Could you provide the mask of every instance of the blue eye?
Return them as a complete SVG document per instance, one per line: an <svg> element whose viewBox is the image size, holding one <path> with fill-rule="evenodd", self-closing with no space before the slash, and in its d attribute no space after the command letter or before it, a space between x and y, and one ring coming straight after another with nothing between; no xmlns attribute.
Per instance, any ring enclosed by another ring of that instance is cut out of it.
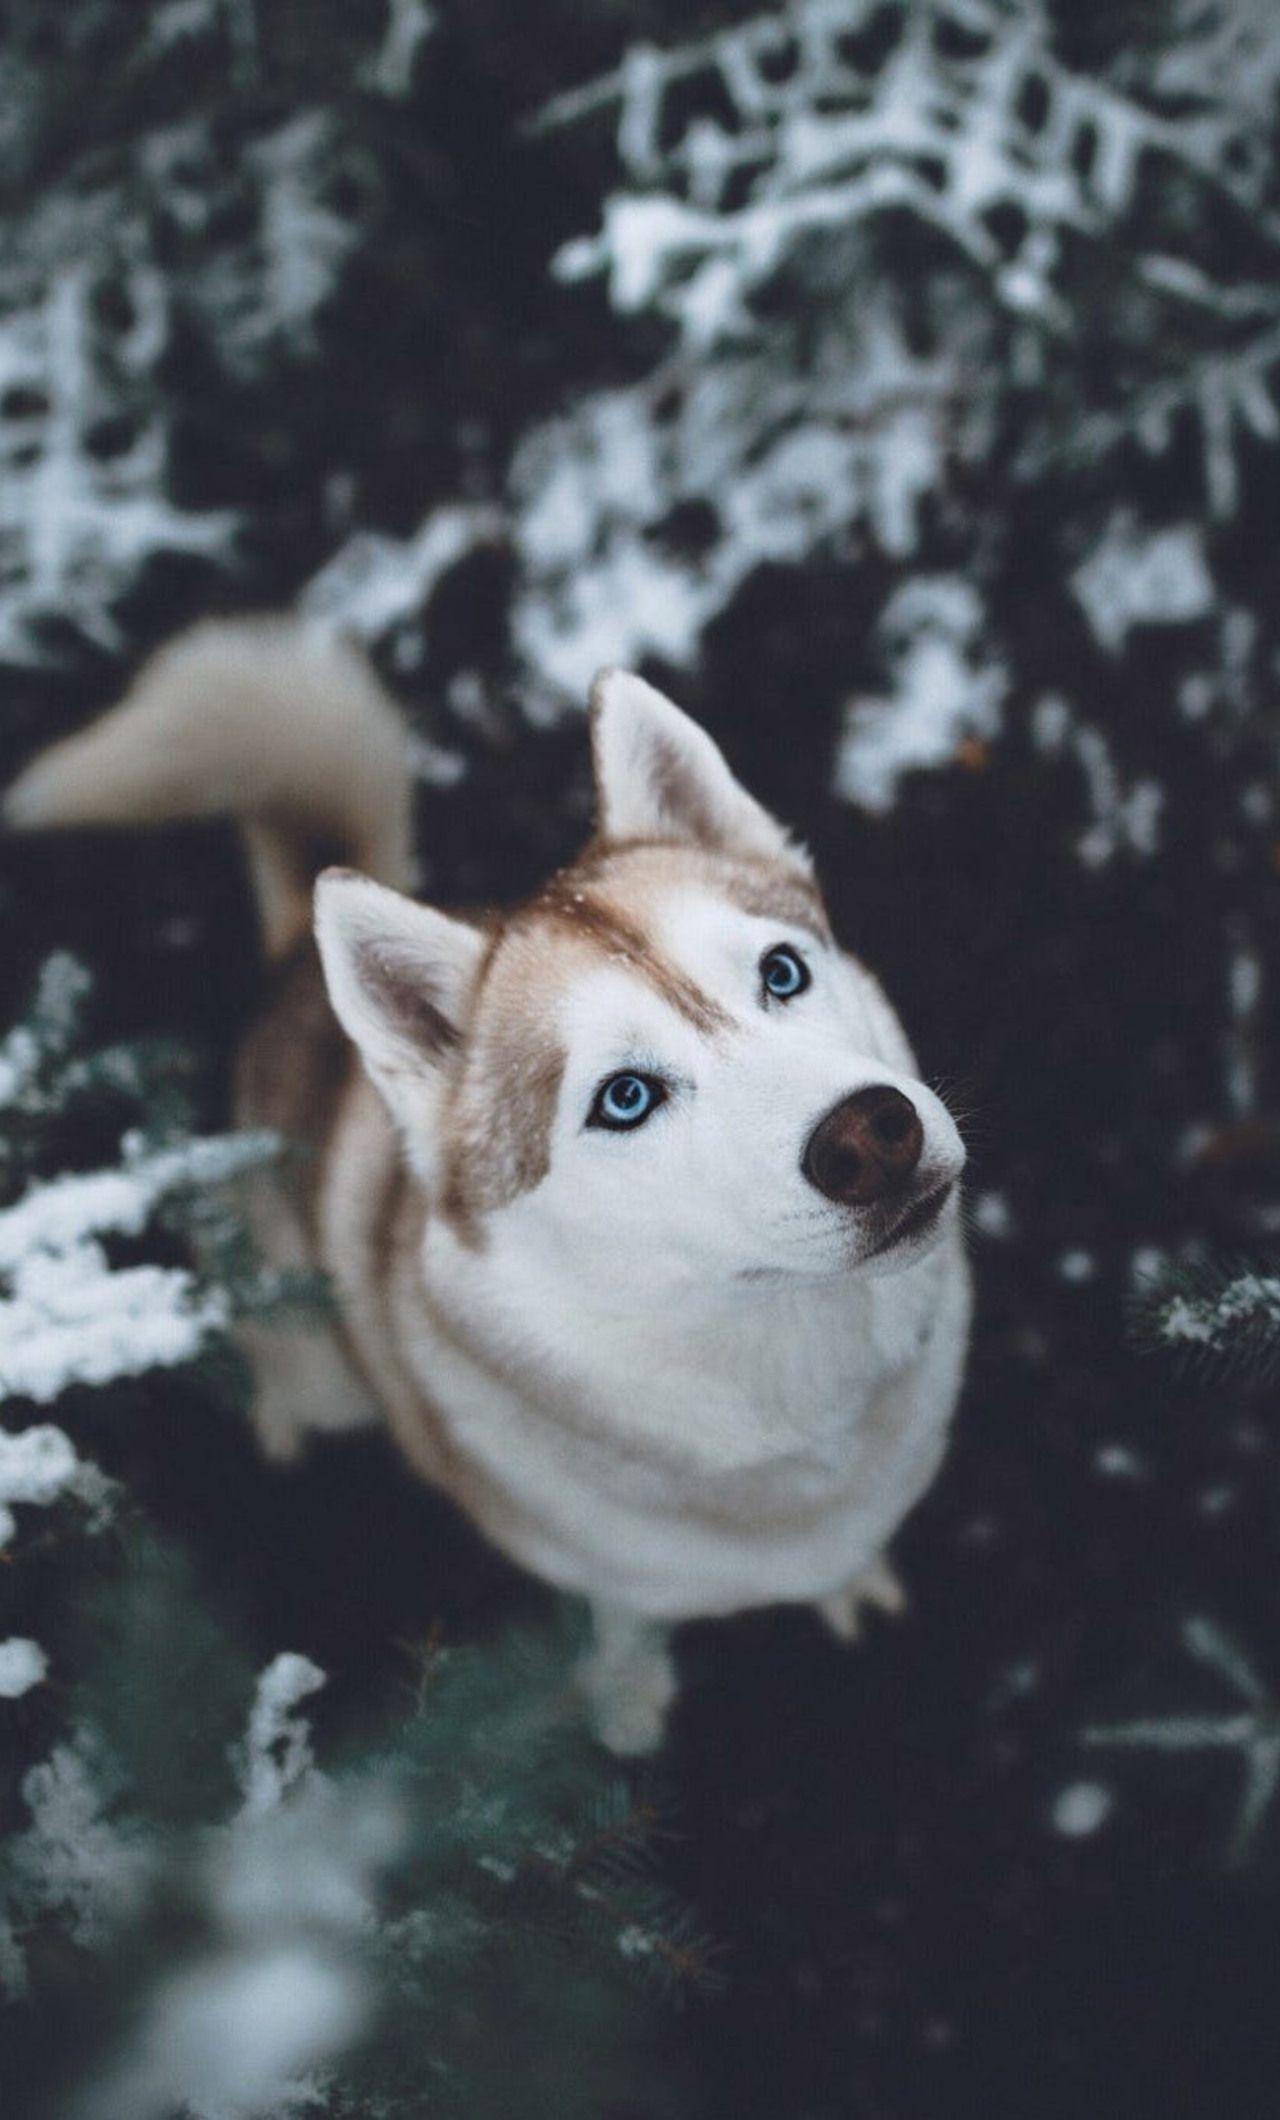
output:
<svg viewBox="0 0 1280 2120"><path fill-rule="evenodd" d="M596 1094L587 1123L613 1130L633 1129L642 1124L665 1099L666 1090L658 1080L626 1070L610 1078L601 1085Z"/></svg>
<svg viewBox="0 0 1280 2120"><path fill-rule="evenodd" d="M777 1000L788 1001L806 990L811 983L811 976L807 966L795 950L786 945L777 945L766 952L761 961L760 968L763 989L767 996Z"/></svg>

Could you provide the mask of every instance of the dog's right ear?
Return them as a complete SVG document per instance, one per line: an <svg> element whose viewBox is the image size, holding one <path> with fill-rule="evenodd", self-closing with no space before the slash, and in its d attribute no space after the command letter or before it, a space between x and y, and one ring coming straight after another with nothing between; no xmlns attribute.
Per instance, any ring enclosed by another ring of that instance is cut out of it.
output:
<svg viewBox="0 0 1280 2120"><path fill-rule="evenodd" d="M417 1075L447 1060L460 1041L462 1023L485 946L483 933L352 871L329 868L318 878L315 896L315 932L330 1000L339 1021L359 1050L369 1074L386 1094L398 1078Z"/></svg>
<svg viewBox="0 0 1280 2120"><path fill-rule="evenodd" d="M721 853L786 861L797 868L807 869L807 858L782 827L735 779L724 757L707 733L646 681L623 669L599 671L591 687L590 722L597 795L597 823L605 839L653 838L690 842Z"/></svg>

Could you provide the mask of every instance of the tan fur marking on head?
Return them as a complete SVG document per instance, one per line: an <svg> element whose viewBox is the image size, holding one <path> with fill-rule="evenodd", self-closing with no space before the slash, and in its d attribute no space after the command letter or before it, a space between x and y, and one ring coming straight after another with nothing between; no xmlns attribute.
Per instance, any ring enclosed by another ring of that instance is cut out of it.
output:
<svg viewBox="0 0 1280 2120"><path fill-rule="evenodd" d="M644 931L605 897L575 888L571 874L563 880L556 879L529 908L531 917L565 923L572 933L614 961L620 961L646 981L675 1010L703 1035L710 1036L730 1028L733 1020L725 1010L702 991L696 982L667 962Z"/></svg>
<svg viewBox="0 0 1280 2120"><path fill-rule="evenodd" d="M439 1208L465 1242L475 1247L481 1240L476 1217L507 1204L538 1184L549 1168L551 1131L566 1055L557 1044L529 1050L523 1042L498 1068L481 1069L481 1080L468 1083L471 1118L464 1121L445 1174Z"/></svg>
<svg viewBox="0 0 1280 2120"><path fill-rule="evenodd" d="M748 855L726 854L676 841L639 839L612 842L594 839L579 858L554 883L560 892L614 876L630 891L636 888L690 886L718 894L747 914L799 927L827 944L832 938L821 893L806 869Z"/></svg>
<svg viewBox="0 0 1280 2120"><path fill-rule="evenodd" d="M832 939L822 900L815 886L802 875L779 871L764 863L758 865L735 862L720 884L725 896L740 910L753 917L774 919L781 925L799 927L826 944Z"/></svg>

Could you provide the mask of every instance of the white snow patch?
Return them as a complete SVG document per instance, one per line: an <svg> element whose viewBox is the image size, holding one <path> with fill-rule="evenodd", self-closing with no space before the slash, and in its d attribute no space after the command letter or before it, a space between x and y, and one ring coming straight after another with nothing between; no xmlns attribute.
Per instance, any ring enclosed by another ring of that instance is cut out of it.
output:
<svg viewBox="0 0 1280 2120"><path fill-rule="evenodd" d="M1093 1462L1097 1470L1108 1478L1131 1481L1138 1481L1147 1477L1149 1469L1144 1459L1129 1447L1119 1443L1109 1443L1100 1446L1095 1453Z"/></svg>
<svg viewBox="0 0 1280 2120"><path fill-rule="evenodd" d="M988 1190L976 1196L971 1203L970 1216L974 1227L982 1234L994 1240L1003 1241L1012 1237L1015 1229L1014 1219L1006 1195L996 1190Z"/></svg>
<svg viewBox="0 0 1280 2120"><path fill-rule="evenodd" d="M1087 793L1094 820L1081 835L1077 843L1079 856L1088 868L1102 868L1122 849L1147 857L1155 853L1159 844L1159 829L1165 801L1164 789L1152 779L1137 779L1126 792L1106 736L1097 728L1081 725L1072 732L1071 747L1084 772Z"/></svg>
<svg viewBox="0 0 1280 2120"><path fill-rule="evenodd" d="M291 1711L326 1683L326 1674L309 1658L289 1651L277 1655L260 1676L239 1767L245 1814L254 1815L274 1809L314 1768L309 1725Z"/></svg>
<svg viewBox="0 0 1280 2120"><path fill-rule="evenodd" d="M31 1826L11 1839L6 1853L10 1916L33 1919L43 1914L58 1914L73 1942L91 1950L102 1947L114 1926L135 1907L151 1862L137 1831L103 1817L103 1799L95 1773L92 1747L86 1739L56 1747L48 1760L30 1769L22 1781L22 1794L31 1815Z"/></svg>
<svg viewBox="0 0 1280 2120"><path fill-rule="evenodd" d="M420 49L436 26L435 10L424 0L387 0L387 20L381 44L361 68L361 80L375 92L392 99L403 99L411 93Z"/></svg>
<svg viewBox="0 0 1280 2120"><path fill-rule="evenodd" d="M1031 720L1031 732L1034 745L1043 755L1053 758L1060 756L1065 748L1074 718L1069 704L1059 693L1043 694L1034 704Z"/></svg>
<svg viewBox="0 0 1280 2120"><path fill-rule="evenodd" d="M1217 1348L1242 1327L1266 1330L1280 1327L1280 1277L1247 1271L1233 1278L1223 1289L1211 1296L1180 1295L1170 1299L1161 1309L1157 1323L1158 1333L1168 1344Z"/></svg>
<svg viewBox="0 0 1280 2120"><path fill-rule="evenodd" d="M1255 944L1240 923L1232 935L1228 961L1228 996L1231 1024L1226 1040L1226 1088L1232 1111L1244 1117L1256 1109L1258 1097L1259 1053L1258 1017L1262 995L1262 962Z"/></svg>
<svg viewBox="0 0 1280 2120"><path fill-rule="evenodd" d="M176 1366L195 1357L211 1333L225 1327L231 1314L228 1300L220 1289L197 1293L187 1271L146 1266L111 1271L101 1245L88 1241L59 1254L35 1254L11 1273L12 1294L0 1299L0 1395L26 1397L43 1406L55 1400L72 1384L98 1385L154 1368Z"/></svg>
<svg viewBox="0 0 1280 2120"><path fill-rule="evenodd" d="M815 550L846 551L851 530L863 524L885 551L904 557L918 545L920 503L943 483L955 442L948 429L955 376L950 358L922 359L910 349L891 301L882 296L831 318L813 372L801 386L785 348L693 365L674 389L649 386L593 393L525 438L513 462L514 538L521 570L512 623L520 656L546 693L533 710L548 719L565 697L578 701L602 663L634 664L649 654L680 665L693 662L702 631L760 565L803 563ZM669 543L663 527L682 518L698 527L690 544Z"/></svg>
<svg viewBox="0 0 1280 2120"><path fill-rule="evenodd" d="M974 589L957 576L914 579L892 596L879 622L892 675L892 690L882 698L856 698L848 704L835 764L834 783L836 794L878 814L890 810L907 771L950 764L966 740L988 741L999 732L1001 708L1010 683L1005 667L993 659L981 660L978 642L983 609Z"/></svg>
<svg viewBox="0 0 1280 2120"><path fill-rule="evenodd" d="M1225 1514L1234 1507L1238 1499L1238 1489L1230 1483L1221 1483L1203 1489L1196 1500L1201 1514L1213 1520Z"/></svg>
<svg viewBox="0 0 1280 2120"><path fill-rule="evenodd" d="M416 778L428 785L440 787L457 786L466 774L466 758L460 753L415 732L409 739L409 754L411 766Z"/></svg>
<svg viewBox="0 0 1280 2120"><path fill-rule="evenodd" d="M440 580L470 553L497 544L503 535L502 517L492 508L459 504L430 512L413 536L403 541L365 530L354 534L305 586L298 607L305 613L367 643L379 642L400 625L418 620Z"/></svg>
<svg viewBox="0 0 1280 2120"><path fill-rule="evenodd" d="M40 661L39 621L69 618L108 650L123 645L110 608L155 553L174 551L224 557L237 524L233 514L184 514L165 499L168 437L154 413L121 451L105 460L94 454L91 437L104 419L122 415L122 404L107 381L92 308L95 287L88 265L59 269L30 308L15 310L0 323L0 384L8 410L0 412L0 653L16 662ZM168 334L157 275L140 267L120 273L140 320L130 358L135 365Z"/></svg>
<svg viewBox="0 0 1280 2120"><path fill-rule="evenodd" d="M294 345L311 345L315 319L331 293L358 238L358 224L334 211L324 198L325 181L333 155L335 126L328 112L312 111L300 114L250 148L246 159L261 183L258 253L262 272L252 336L276 333Z"/></svg>
<svg viewBox="0 0 1280 2120"><path fill-rule="evenodd" d="M229 1317L228 1299L221 1290L199 1291L187 1270L146 1265L112 1271L99 1238L109 1233L139 1234L159 1201L176 1190L223 1182L273 1156L278 1144L269 1134L196 1138L171 1149L147 1152L136 1137L125 1137L123 1167L35 1183L18 1203L0 1213L0 1272L9 1288L0 1298L0 1395L23 1396L48 1404L73 1382L95 1384L188 1360Z"/></svg>
<svg viewBox="0 0 1280 2120"><path fill-rule="evenodd" d="M43 1649L31 1639L11 1637L0 1643L0 1698L15 1699L23 1696L47 1676L48 1660Z"/></svg>
<svg viewBox="0 0 1280 2120"><path fill-rule="evenodd" d="M920 34L914 7L894 9L902 35L887 63L871 72L850 57L842 41L866 27L867 0L792 0L791 5L663 52L644 45L630 50L614 74L558 97L540 116L545 129L616 107L618 151L632 189L606 201L600 234L568 243L555 262L564 278L607 272L611 301L621 311L650 307L678 322L687 350L700 351L748 327L752 299L799 250L889 212L908 213L953 245L968 265L984 270L997 300L1042 323L1062 321L1065 309L1054 283L1065 233L1103 232L1131 201L1139 162L1152 146L1199 161L1204 141L1058 62L1037 15L975 0L946 0L932 15L968 40L968 50L943 49L936 35ZM1016 205L1023 226L1012 257L994 239L991 215ZM1032 127L1023 114L1022 95L1031 80L1046 104L1044 121ZM1075 164L1074 144L1086 131L1095 149L1087 175ZM709 91L734 112L732 130L705 110Z"/></svg>
<svg viewBox="0 0 1280 2120"><path fill-rule="evenodd" d="M1129 1258L1129 1275L1131 1286L1138 1288L1159 1278L1167 1268L1168 1254L1158 1246L1146 1245L1135 1249Z"/></svg>
<svg viewBox="0 0 1280 2120"><path fill-rule="evenodd" d="M1084 1838L1093 1835L1106 1823L1114 1808L1115 1801L1114 1792L1099 1782L1081 1781L1067 1786L1059 1792L1052 1806L1051 1819L1054 1830L1067 1838Z"/></svg>
<svg viewBox="0 0 1280 2120"><path fill-rule="evenodd" d="M48 1506L66 1492L75 1492L84 1469L67 1435L52 1425L38 1425L15 1434L0 1429L0 1550L12 1539L16 1526L11 1507L18 1504Z"/></svg>
<svg viewBox="0 0 1280 2120"><path fill-rule="evenodd" d="M158 1201L180 1187L197 1187L225 1181L277 1153L277 1137L263 1132L219 1137L196 1137L172 1149L147 1152L137 1135L125 1136L123 1167L84 1175L72 1174L33 1186L21 1201L0 1213L0 1272L11 1272L35 1252L58 1253L79 1244L88 1236L109 1233L138 1235Z"/></svg>
<svg viewBox="0 0 1280 2120"><path fill-rule="evenodd" d="M1086 561L1071 574L1071 585L1099 644L1115 655L1124 651L1131 629L1143 624L1182 625L1208 615L1215 606L1215 589L1204 551L1204 531L1199 523L1186 523L1155 530L1143 528L1128 509L1114 512L1101 539Z"/></svg>
<svg viewBox="0 0 1280 2120"><path fill-rule="evenodd" d="M254 1953L229 1953L211 1958L163 1983L154 1995L133 2053L90 2093L84 2110L95 2119L160 2120L179 2108L193 2120L247 2120L317 2109L324 2102L322 2085L303 2076L338 2054L360 2030L369 2002L365 1981L349 1966L304 1943L283 1944Z"/></svg>
<svg viewBox="0 0 1280 2120"><path fill-rule="evenodd" d="M1098 728L1079 722L1069 702L1057 693L1042 695L1031 710L1031 738L1040 755L1051 760L1074 759L1082 769L1091 820L1077 840L1077 851L1087 868L1102 868L1121 850L1147 857L1157 852L1166 795L1157 780L1139 777L1126 787L1107 736Z"/></svg>

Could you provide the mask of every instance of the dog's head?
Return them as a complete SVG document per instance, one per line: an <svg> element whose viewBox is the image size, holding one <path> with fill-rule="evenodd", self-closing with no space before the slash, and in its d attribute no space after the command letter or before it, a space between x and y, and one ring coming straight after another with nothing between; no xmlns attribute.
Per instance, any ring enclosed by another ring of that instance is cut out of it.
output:
<svg viewBox="0 0 1280 2120"><path fill-rule="evenodd" d="M873 977L834 944L806 854L736 781L710 738L640 678L611 670L596 681L591 712L599 829L583 856L519 911L484 926L455 920L350 872L328 871L317 888L317 934L333 1006L390 1107L435 1206L468 1244L483 1245L505 1220L586 1286L626 1291L688 1275L738 1277L892 1271L921 1256L951 1218L965 1151L942 1102L919 1079L902 1029Z"/></svg>

